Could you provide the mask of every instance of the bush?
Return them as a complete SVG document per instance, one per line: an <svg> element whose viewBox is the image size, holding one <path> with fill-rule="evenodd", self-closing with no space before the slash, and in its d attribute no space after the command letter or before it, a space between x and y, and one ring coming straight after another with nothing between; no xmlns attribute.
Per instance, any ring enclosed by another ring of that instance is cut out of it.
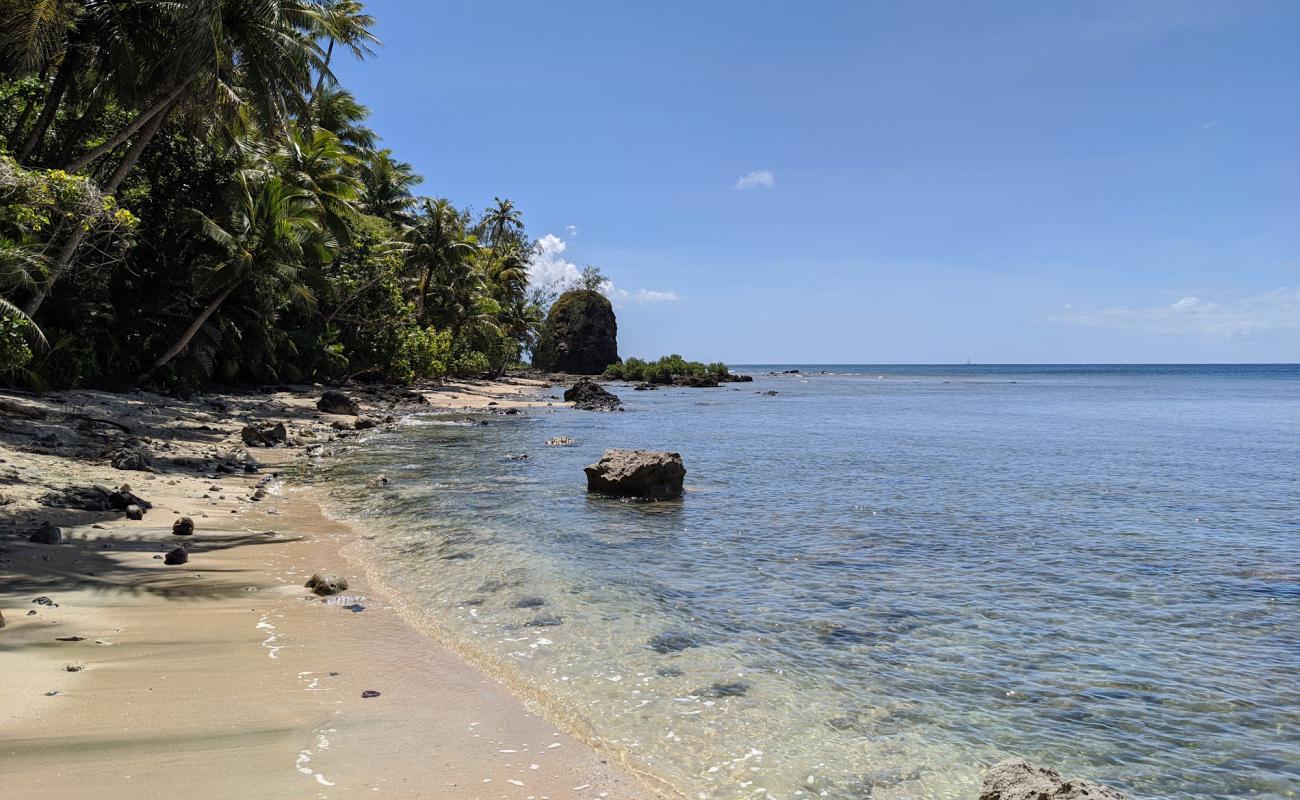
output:
<svg viewBox="0 0 1300 800"><path fill-rule="evenodd" d="M16 316L0 316L0 374L11 375L25 368L31 361L33 355L28 339L30 323L26 319Z"/></svg>
<svg viewBox="0 0 1300 800"><path fill-rule="evenodd" d="M706 365L696 361L685 361L681 355L672 354L651 362L632 357L623 362L610 365L603 374L607 379L664 384L670 384L682 379L693 377L711 377L721 380L729 379L730 375L727 365L721 362Z"/></svg>

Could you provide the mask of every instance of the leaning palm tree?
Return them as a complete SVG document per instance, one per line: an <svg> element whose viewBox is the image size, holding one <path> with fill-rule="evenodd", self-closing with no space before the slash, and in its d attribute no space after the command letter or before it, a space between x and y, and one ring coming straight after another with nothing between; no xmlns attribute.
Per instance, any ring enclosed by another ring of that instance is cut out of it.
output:
<svg viewBox="0 0 1300 800"><path fill-rule="evenodd" d="M237 184L237 196L229 220L221 224L196 211L199 227L206 236L225 250L226 256L213 270L206 288L211 298L183 333L154 363L145 378L168 363L187 348L193 338L237 288L252 281L265 280L289 289L310 301L311 294L302 281L302 270L329 260L335 244L321 223L319 206L310 193L287 183L278 176L263 177L241 174Z"/></svg>
<svg viewBox="0 0 1300 800"><path fill-rule="evenodd" d="M356 59L361 60L374 55L371 44L379 44L379 40L370 30L375 24L374 16L364 13L364 4L356 0L315 0L319 10L315 17L317 22L314 32L328 42L313 95L320 93L328 76L332 77L329 68L336 42L348 48Z"/></svg>

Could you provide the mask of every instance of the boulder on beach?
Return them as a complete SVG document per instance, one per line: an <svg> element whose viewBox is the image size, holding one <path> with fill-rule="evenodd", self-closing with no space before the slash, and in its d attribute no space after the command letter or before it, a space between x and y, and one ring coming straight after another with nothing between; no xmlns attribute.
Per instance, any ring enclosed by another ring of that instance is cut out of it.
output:
<svg viewBox="0 0 1300 800"><path fill-rule="evenodd" d="M182 565L188 562L188 553L183 547L177 547L168 552L163 559L165 565Z"/></svg>
<svg viewBox="0 0 1300 800"><path fill-rule="evenodd" d="M272 424L252 424L244 426L241 432L241 437L245 445L249 447L271 447L277 444L286 443L288 439L287 430L283 422Z"/></svg>
<svg viewBox="0 0 1300 800"><path fill-rule="evenodd" d="M179 536L188 536L194 534L195 526L192 518L188 516L183 516L174 521L172 529L173 534Z"/></svg>
<svg viewBox="0 0 1300 800"><path fill-rule="evenodd" d="M357 401L341 392L334 390L327 390L316 403L317 409L326 413L355 416L359 414L359 407Z"/></svg>
<svg viewBox="0 0 1300 800"><path fill-rule="evenodd" d="M575 408L583 410L599 410L612 411L618 408L621 403L619 398L606 390L598 384L588 379L581 379L574 386L564 392L563 397L565 401L573 402Z"/></svg>
<svg viewBox="0 0 1300 800"><path fill-rule="evenodd" d="M130 520L143 520L144 510L139 505L131 504L124 509L126 516Z"/></svg>
<svg viewBox="0 0 1300 800"><path fill-rule="evenodd" d="M30 537L30 541L34 543L49 545L59 545L62 541L62 533L61 528L47 521L40 526Z"/></svg>
<svg viewBox="0 0 1300 800"><path fill-rule="evenodd" d="M1054 769L1039 766L1022 759L1012 759L996 764L985 773L981 789L980 800L1126 800L1126 796L1111 788L1091 781L1079 779L1066 780Z"/></svg>
<svg viewBox="0 0 1300 800"><path fill-rule="evenodd" d="M312 575L310 579L306 582L305 587L310 589L316 594L322 596L331 596L348 589L349 585L347 579L332 573L318 573Z"/></svg>
<svg viewBox="0 0 1300 800"><path fill-rule="evenodd" d="M642 498L650 500L664 500L680 497L683 492L683 483L686 471L680 454L673 452L638 450L606 450L598 463L584 467L588 480L588 492L610 495Z"/></svg>
<svg viewBox="0 0 1300 800"><path fill-rule="evenodd" d="M542 329L538 345L533 355L534 366L547 371L589 375L600 374L610 365L618 362L616 318L610 301L600 292L586 289L575 289L563 293L552 306Z"/></svg>
<svg viewBox="0 0 1300 800"><path fill-rule="evenodd" d="M110 465L115 469L127 471L150 471L152 466L151 459L147 451L138 447L124 446L113 450L110 454Z"/></svg>

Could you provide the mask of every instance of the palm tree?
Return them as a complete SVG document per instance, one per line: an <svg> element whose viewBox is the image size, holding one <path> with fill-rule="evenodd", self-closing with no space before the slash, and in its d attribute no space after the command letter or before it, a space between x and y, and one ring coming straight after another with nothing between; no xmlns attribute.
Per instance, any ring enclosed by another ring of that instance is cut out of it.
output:
<svg viewBox="0 0 1300 800"><path fill-rule="evenodd" d="M410 190L424 180L414 172L411 164L393 158L392 149L385 148L371 153L361 164L360 173L363 189L362 207L366 213L391 220L407 220L409 210L417 201Z"/></svg>
<svg viewBox="0 0 1300 800"><path fill-rule="evenodd" d="M352 93L336 85L331 85L317 90L311 101L309 123L332 133L357 157L373 149L378 140L377 134L363 123L370 114L369 109L358 101Z"/></svg>
<svg viewBox="0 0 1300 800"><path fill-rule="evenodd" d="M319 206L310 193L287 183L278 176L263 177L241 174L232 214L224 226L196 211L202 233L226 250L226 257L211 273L208 289L215 294L176 341L154 363L145 378L168 363L187 348L193 338L236 288L252 280L265 280L285 286L309 301L312 296L301 280L304 267L329 261L334 244L321 224Z"/></svg>
<svg viewBox="0 0 1300 800"><path fill-rule="evenodd" d="M441 302L437 315L445 322L455 314L451 307L461 302L472 273L477 273L471 258L480 251L476 239L466 234L461 214L447 199L423 198L420 216L404 230L404 237L409 245L407 262L421 272L416 299L416 316L423 319L429 308L429 298L436 290Z"/></svg>
<svg viewBox="0 0 1300 800"><path fill-rule="evenodd" d="M523 230L523 225L521 215L511 200L494 197L494 205L485 213L481 223L482 229L487 233L492 244L492 254L494 258L503 237L509 232L516 233Z"/></svg>
<svg viewBox="0 0 1300 800"><path fill-rule="evenodd" d="M319 10L315 32L328 42L313 95L320 93L329 74L329 66L336 42L345 45L359 61L375 54L370 44L379 44L379 40L370 30L375 24L374 16L364 13L364 4L358 0L316 0Z"/></svg>
<svg viewBox="0 0 1300 800"><path fill-rule="evenodd" d="M322 222L338 242L347 244L351 237L349 224L357 212L356 203L361 189L359 180L352 175L352 168L357 162L332 132L315 127L309 134L295 129L271 165L282 175L287 183L308 193L317 202Z"/></svg>

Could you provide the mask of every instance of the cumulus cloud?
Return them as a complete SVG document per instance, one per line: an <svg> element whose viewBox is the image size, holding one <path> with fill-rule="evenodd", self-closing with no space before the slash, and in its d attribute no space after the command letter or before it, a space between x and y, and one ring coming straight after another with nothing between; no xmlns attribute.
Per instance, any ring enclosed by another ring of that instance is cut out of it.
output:
<svg viewBox="0 0 1300 800"><path fill-rule="evenodd" d="M636 293L634 299L639 302L675 302L681 299L679 294L675 291L660 291L641 289Z"/></svg>
<svg viewBox="0 0 1300 800"><path fill-rule="evenodd" d="M549 233L537 240L529 265L529 284L534 287L547 286L562 290L577 284L581 279L581 269L564 256L569 244L557 235ZM631 299L637 302L670 302L680 300L680 295L675 291L638 290L635 294L614 285L612 281L606 280L600 291L615 303Z"/></svg>
<svg viewBox="0 0 1300 800"><path fill-rule="evenodd" d="M1076 308L1068 304L1062 313L1048 318L1055 322L1134 333L1158 335L1180 335L1195 334L1217 339L1240 339L1260 334L1288 331L1300 331L1300 287L1283 287L1269 292L1215 302L1195 296L1185 296L1170 304L1150 307L1136 307Z"/></svg>
<svg viewBox="0 0 1300 800"><path fill-rule="evenodd" d="M752 171L738 179L733 188L736 190L745 190L757 188L774 188L775 182L775 177L773 172L769 170Z"/></svg>

